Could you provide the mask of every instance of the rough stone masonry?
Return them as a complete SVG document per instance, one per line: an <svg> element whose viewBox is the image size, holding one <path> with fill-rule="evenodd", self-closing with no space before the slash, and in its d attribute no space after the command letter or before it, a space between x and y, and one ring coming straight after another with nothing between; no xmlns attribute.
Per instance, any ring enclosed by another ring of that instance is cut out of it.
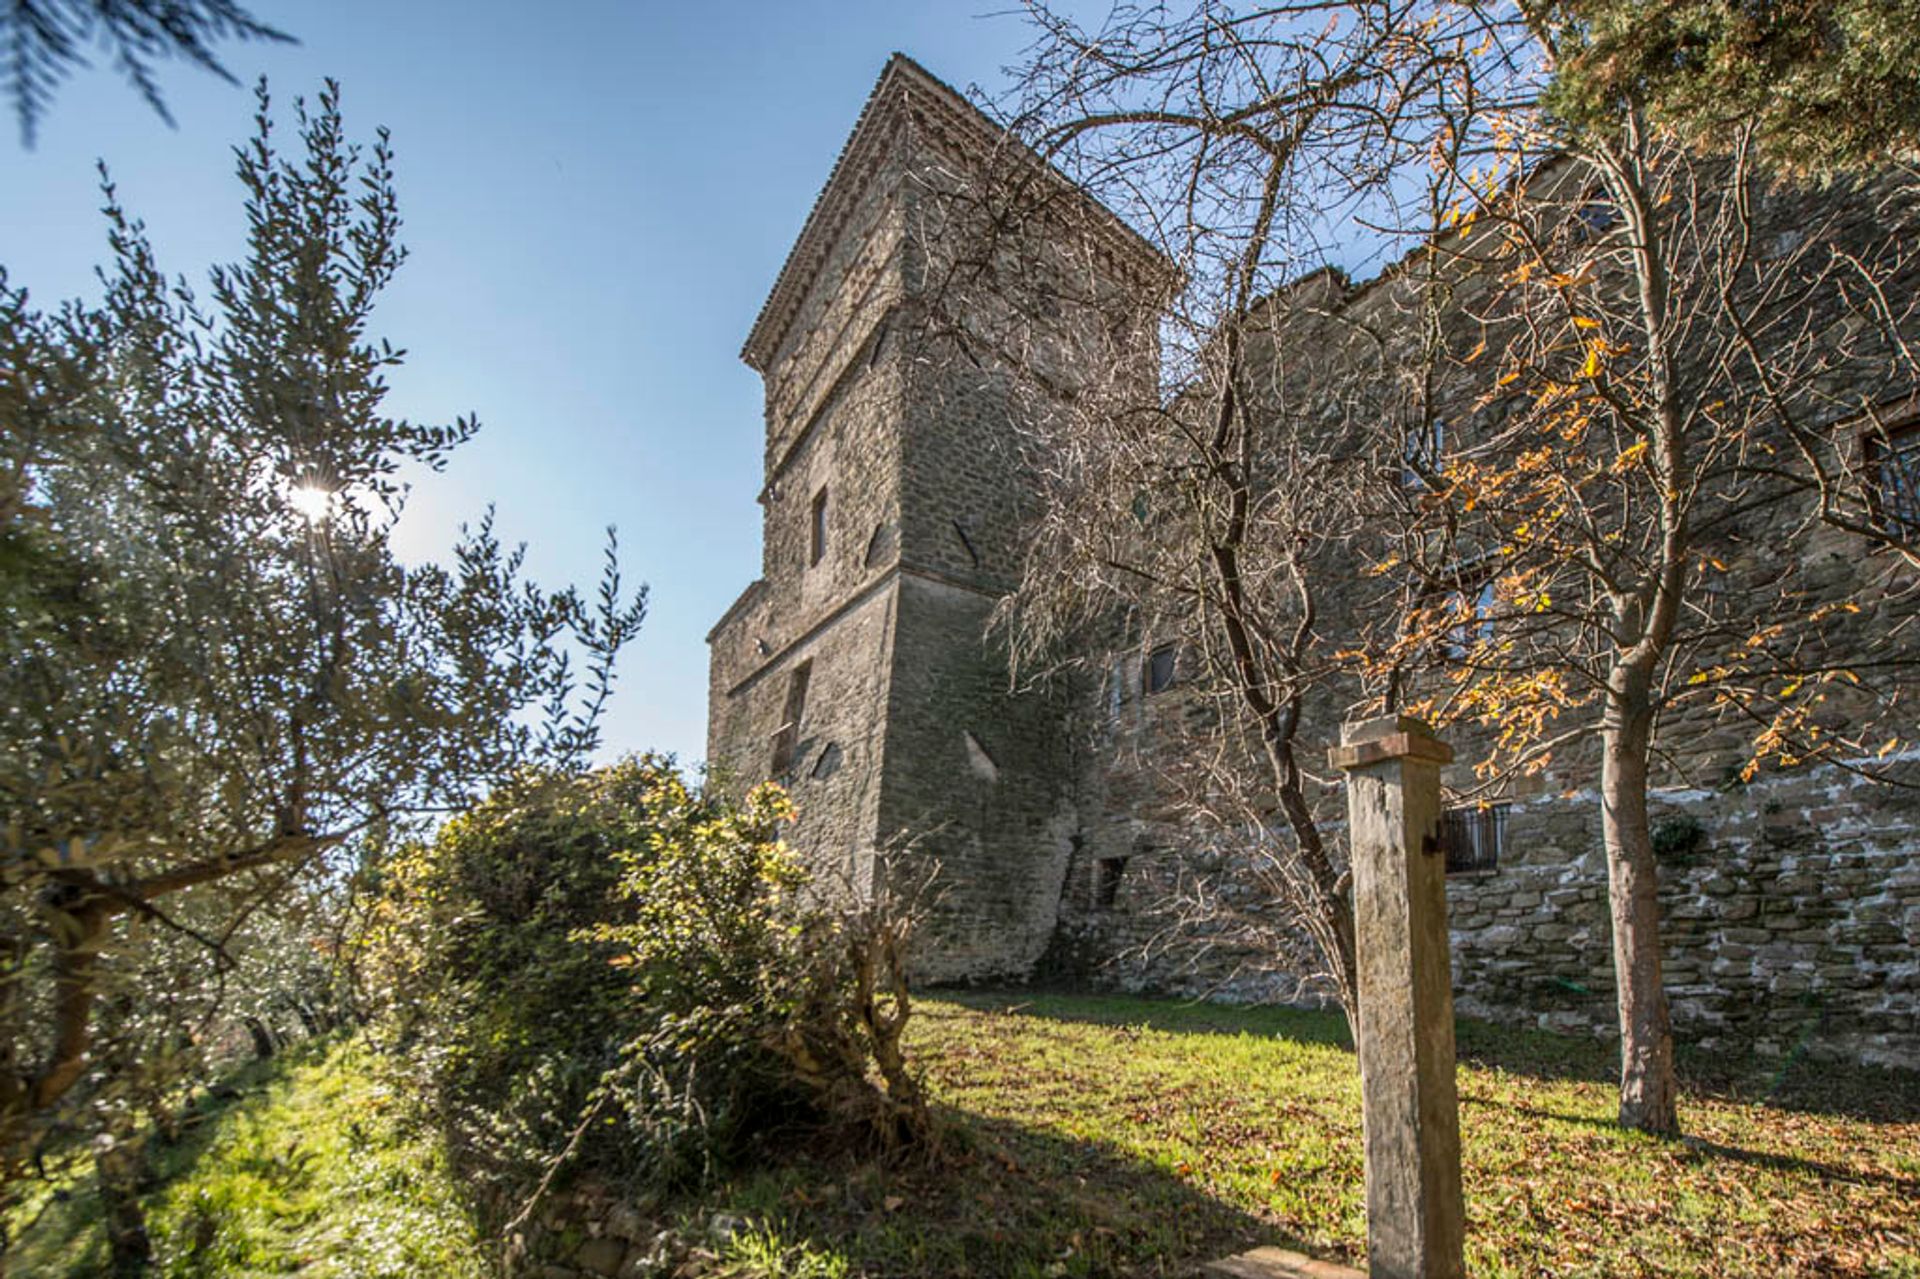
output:
<svg viewBox="0 0 1920 1279"><path fill-rule="evenodd" d="M1020 417L1073 392L1076 364L1096 357L1067 323L1023 335L1047 359L1019 370L979 357L964 331L994 317L943 314L944 289L957 268L949 198L972 168L1007 151L1000 129L907 57L887 64L748 338L742 357L766 380L762 571L712 630L708 759L723 784L785 781L800 811L789 837L828 881L862 892L880 877L938 863L941 899L918 960L922 979L944 981L1078 975L1139 990L1313 1000L1316 992L1226 949L1175 958L1141 944L1160 927L1149 909L1179 838L1154 811L1152 749L1122 769L1099 746L1151 737L1155 720L1180 713L1180 697L1158 693L1153 652L1120 654L1097 695L1013 689L987 622L1019 574L1022 520L1031 496L1014 443ZM1789 773L1722 790L1672 787L1656 795L1668 982L1677 1032L1695 1040L1920 1068L1920 790L1864 786L1833 770ZM1559 1029L1611 1033L1614 1015L1597 798L1576 781L1515 798L1495 870L1449 879L1456 1004L1465 1013ZM1085 194L1064 189L1049 218L1035 219L994 248L1032 285L1080 294L1149 297L1168 271L1158 254ZM1816 545L1833 563L1844 590L1844 552Z"/></svg>

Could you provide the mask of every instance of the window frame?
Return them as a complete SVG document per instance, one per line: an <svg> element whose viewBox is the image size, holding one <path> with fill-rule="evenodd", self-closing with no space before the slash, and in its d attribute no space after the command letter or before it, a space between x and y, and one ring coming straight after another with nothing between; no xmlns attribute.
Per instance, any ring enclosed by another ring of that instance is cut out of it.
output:
<svg viewBox="0 0 1920 1279"><path fill-rule="evenodd" d="M1509 850L1508 829L1513 805L1507 800L1443 808L1435 838L1439 851L1446 859L1444 873L1448 876L1484 876L1498 873ZM1461 855L1463 843L1472 845L1470 855Z"/></svg>
<svg viewBox="0 0 1920 1279"><path fill-rule="evenodd" d="M816 491L811 499L809 530L810 550L808 568L817 567L825 558L828 542L827 532L828 486L823 484Z"/></svg>
<svg viewBox="0 0 1920 1279"><path fill-rule="evenodd" d="M1151 648L1142 664L1141 690L1143 696L1154 696L1168 691L1178 683L1178 643L1165 643ZM1156 665L1165 658L1165 679L1156 679Z"/></svg>
<svg viewBox="0 0 1920 1279"><path fill-rule="evenodd" d="M1864 476L1863 488L1871 524L1886 536L1900 538L1920 538L1920 412L1909 407L1906 411L1862 428L1859 433ZM1890 511L1888 476L1890 470L1904 482L1899 501ZM1899 465L1888 467L1889 458L1895 459Z"/></svg>

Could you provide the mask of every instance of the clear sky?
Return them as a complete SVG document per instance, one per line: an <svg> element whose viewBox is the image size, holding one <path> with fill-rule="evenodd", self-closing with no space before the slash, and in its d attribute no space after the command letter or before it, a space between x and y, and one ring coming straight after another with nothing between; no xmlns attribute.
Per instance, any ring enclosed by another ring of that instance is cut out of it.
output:
<svg viewBox="0 0 1920 1279"><path fill-rule="evenodd" d="M624 661L606 730L609 751L666 748L690 764L704 756L707 629L758 571L761 386L736 353L887 55L902 49L957 87L995 90L1031 33L1013 0L751 0L727 4L646 0L251 0L252 12L300 37L297 47L226 45L223 58L245 85L264 72L278 99L313 93L324 76L341 80L349 131L365 139L382 123L393 131L409 261L382 304L380 330L410 355L394 378L393 411L427 421L477 412L482 434L416 487L400 540L407 558L433 558L492 499L504 539L529 542L529 569L543 583L593 582L604 525L619 525L626 575L651 585L651 617ZM171 130L107 70L80 74L59 93L33 152L21 150L12 118L0 154L0 263L43 304L94 292L92 268L106 256L93 161L107 160L129 209L146 220L166 270L203 282L207 266L240 256L244 226L230 148L250 132L252 94L182 65L168 65L161 83L179 126Z"/></svg>

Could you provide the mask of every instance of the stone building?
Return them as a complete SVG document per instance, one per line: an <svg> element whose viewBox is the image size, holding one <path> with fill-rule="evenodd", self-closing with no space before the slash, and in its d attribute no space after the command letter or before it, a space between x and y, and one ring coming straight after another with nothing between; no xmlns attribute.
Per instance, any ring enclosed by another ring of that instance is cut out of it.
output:
<svg viewBox="0 0 1920 1279"><path fill-rule="evenodd" d="M1021 418L1075 392L1077 371L1124 358L1154 378L1152 345L1089 334L1040 307L1019 319L952 311L957 275L986 268L1041 294L1152 299L1170 277L1165 260L1104 209L1008 144L997 126L910 60L896 55L882 74L749 335L742 356L766 381L763 569L712 630L708 762L727 785L777 778L791 787L799 814L789 838L827 878L861 891L888 867L939 866L937 907L917 961L930 981L1082 976L1137 988L1254 998L1312 997L1270 967L1243 967L1230 948L1180 955L1142 945L1160 926L1149 909L1181 832L1154 795L1152 751L1122 767L1112 756L1116 739L1152 740L1155 724L1183 715L1179 650L1150 645L1118 655L1101 689L1014 689L987 623L1021 572L1023 520L1032 495L1017 445ZM1693 1039L1832 1053L1893 1065L1920 1065L1920 803L1913 790L1852 788L1842 774L1786 773L1734 791L1676 784L1659 792L1667 977L1677 1031ZM1594 793L1555 777L1500 808L1495 865L1450 880L1458 1006L1467 1013L1607 1034L1613 1025L1605 872ZM1051 192L1043 215L1011 221L966 205L982 166L1011 165ZM983 264L958 249L970 214L996 229ZM1804 553L1843 566L1848 548L1816 537ZM1381 293L1355 290L1334 305L1376 305ZM1016 347L1028 356L1014 368L993 354Z"/></svg>
<svg viewBox="0 0 1920 1279"><path fill-rule="evenodd" d="M959 358L937 332L939 294L955 265L942 257L955 183L1005 146L1000 129L905 56L889 61L748 338L742 356L766 381L763 571L712 629L708 763L741 783L774 776L790 783L799 814L790 837L827 876L863 888L886 852L943 868L934 935L922 949L925 976L939 980L1029 974L1050 942L1078 820L1062 708L1049 699L1009 692L1006 665L982 645L990 611L1018 577L1022 491L1012 439L1012 415L1028 410L1020 373ZM1069 262L1051 253L1045 227L1001 246L1013 269L1046 274L1056 289L1128 289L1164 273L1156 252L1103 209L1071 192L1051 223L1085 251ZM1040 333L1034 340L1072 343L1070 335Z"/></svg>

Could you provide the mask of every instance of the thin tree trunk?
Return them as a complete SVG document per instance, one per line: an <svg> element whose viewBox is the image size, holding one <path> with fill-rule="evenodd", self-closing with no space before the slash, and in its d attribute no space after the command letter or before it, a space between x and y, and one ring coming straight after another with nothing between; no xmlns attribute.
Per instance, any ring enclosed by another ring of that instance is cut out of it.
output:
<svg viewBox="0 0 1920 1279"><path fill-rule="evenodd" d="M1662 1136L1678 1136L1677 1094L1668 1003L1663 986L1656 862L1653 857L1647 799L1652 717L1647 674L1622 667L1610 682L1607 714L1602 730L1603 753L1601 785L1604 839L1609 877L1612 944L1621 1035L1620 1124Z"/></svg>
<svg viewBox="0 0 1920 1279"><path fill-rule="evenodd" d="M147 1272L153 1257L140 1195L145 1179L144 1142L123 1133L96 1154L97 1179L110 1250L110 1273L118 1279L136 1279Z"/></svg>

